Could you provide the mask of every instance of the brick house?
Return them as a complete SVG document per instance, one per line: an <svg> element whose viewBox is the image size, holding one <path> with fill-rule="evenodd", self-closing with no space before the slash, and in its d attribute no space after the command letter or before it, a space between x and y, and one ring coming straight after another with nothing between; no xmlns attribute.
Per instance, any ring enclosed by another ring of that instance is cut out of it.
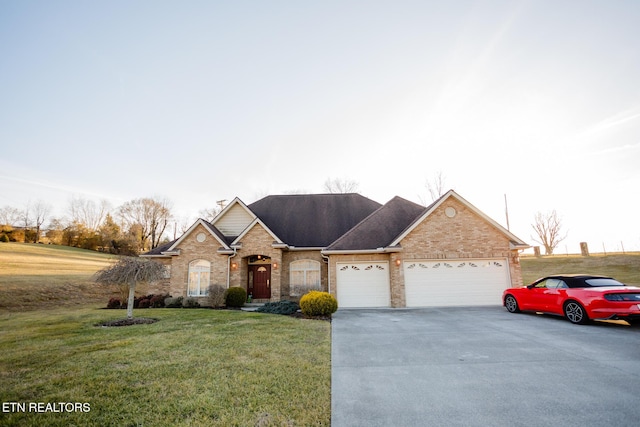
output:
<svg viewBox="0 0 640 427"><path fill-rule="evenodd" d="M396 197L383 205L357 194L321 194L268 196L247 206L237 197L210 222L199 219L179 238L142 255L160 261L168 267L168 278L157 285L156 291L205 300L209 285L241 286L258 301L277 301L283 299L296 299L311 289L328 291L337 297L340 307L407 307L499 304L503 288L522 284L518 251L529 246L451 190L427 207Z"/></svg>

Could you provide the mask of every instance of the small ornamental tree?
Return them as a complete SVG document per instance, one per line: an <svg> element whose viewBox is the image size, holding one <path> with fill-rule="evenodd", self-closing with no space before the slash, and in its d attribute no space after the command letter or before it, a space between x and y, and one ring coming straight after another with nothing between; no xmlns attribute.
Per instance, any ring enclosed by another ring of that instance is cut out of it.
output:
<svg viewBox="0 0 640 427"><path fill-rule="evenodd" d="M129 290L127 309L127 319L133 319L133 313L135 289L138 283L150 283L162 279L165 275L165 267L156 261L135 257L122 257L116 263L97 272L95 277L95 281L100 284L111 285L127 285Z"/></svg>

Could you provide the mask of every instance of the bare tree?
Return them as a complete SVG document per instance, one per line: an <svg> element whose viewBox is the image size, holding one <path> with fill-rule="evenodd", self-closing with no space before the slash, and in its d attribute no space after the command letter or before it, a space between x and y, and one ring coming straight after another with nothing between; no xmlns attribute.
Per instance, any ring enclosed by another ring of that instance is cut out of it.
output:
<svg viewBox="0 0 640 427"><path fill-rule="evenodd" d="M532 226L537 236L531 238L544 246L546 255L551 255L560 242L567 238L567 234L562 232L562 224L561 219L557 214L555 210L547 213L537 212L535 215L534 222Z"/></svg>
<svg viewBox="0 0 640 427"><path fill-rule="evenodd" d="M170 203L167 199L140 198L124 203L119 209L120 216L125 224L130 228L136 226L140 226L140 242L143 249L146 247L146 243L149 242L152 249L158 246L167 227L172 217Z"/></svg>
<svg viewBox="0 0 640 427"><path fill-rule="evenodd" d="M94 280L99 284L110 285L127 286L129 291L127 309L127 318L133 319L133 309L136 285L140 283L151 283L162 279L165 275L165 267L156 261L142 258L132 257L122 257L116 263L97 272Z"/></svg>
<svg viewBox="0 0 640 427"><path fill-rule="evenodd" d="M214 208L206 208L199 211L199 217L204 219L207 221L211 222L218 214L222 210L217 207L212 207Z"/></svg>
<svg viewBox="0 0 640 427"><path fill-rule="evenodd" d="M434 175L432 179L427 181L425 185L430 196L432 201L434 201L441 197L446 191L446 179L442 171L437 171Z"/></svg>
<svg viewBox="0 0 640 427"><path fill-rule="evenodd" d="M111 208L109 202L103 199L98 205L93 200L88 200L80 197L76 198L74 196L69 203L69 213L71 218L71 222L82 224L89 229L96 232L100 227Z"/></svg>
<svg viewBox="0 0 640 427"><path fill-rule="evenodd" d="M35 203L32 210L35 223L36 230L34 239L34 243L38 243L40 238L41 228L43 224L46 220L51 210L51 206L40 200Z"/></svg>
<svg viewBox="0 0 640 427"><path fill-rule="evenodd" d="M29 201L21 212L20 215L20 220L22 223L24 230L24 243L27 243L30 228L32 224L31 211L31 202Z"/></svg>
<svg viewBox="0 0 640 427"><path fill-rule="evenodd" d="M328 178L324 184L324 190L328 193L357 193L359 190L359 183L356 181L344 178L345 179L335 178Z"/></svg>
<svg viewBox="0 0 640 427"><path fill-rule="evenodd" d="M2 208L0 208L0 225L16 226L21 220L21 213L19 209L9 206L5 206Z"/></svg>

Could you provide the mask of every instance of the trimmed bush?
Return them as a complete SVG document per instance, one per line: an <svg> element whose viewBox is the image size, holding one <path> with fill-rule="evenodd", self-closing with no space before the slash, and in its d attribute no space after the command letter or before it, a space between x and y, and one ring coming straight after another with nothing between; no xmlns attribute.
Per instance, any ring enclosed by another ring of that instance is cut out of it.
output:
<svg viewBox="0 0 640 427"><path fill-rule="evenodd" d="M120 299L115 297L113 297L108 301L107 306L108 309L118 309L122 308L122 304Z"/></svg>
<svg viewBox="0 0 640 427"><path fill-rule="evenodd" d="M296 312L299 308L298 304L291 301L284 300L277 302L271 302L267 303L263 306L255 310L258 312L285 315L290 315Z"/></svg>
<svg viewBox="0 0 640 427"><path fill-rule="evenodd" d="M240 287L230 287L226 292L225 298L225 302L227 307L235 308L239 308L243 306L247 298L247 294L246 290Z"/></svg>
<svg viewBox="0 0 640 427"><path fill-rule="evenodd" d="M142 298L138 303L138 308L149 308L150 304L150 300L146 298Z"/></svg>
<svg viewBox="0 0 640 427"><path fill-rule="evenodd" d="M337 311L338 307L337 300L333 296L326 292L315 291L311 291L300 298L300 306L302 313L308 316L327 316Z"/></svg>
<svg viewBox="0 0 640 427"><path fill-rule="evenodd" d="M149 298L150 303L150 307L155 308L161 308L165 307L165 299L170 296L168 294L166 295L149 295L150 299Z"/></svg>
<svg viewBox="0 0 640 427"><path fill-rule="evenodd" d="M182 296L174 298L170 297L165 299L164 303L166 308L181 308L183 305L183 298Z"/></svg>
<svg viewBox="0 0 640 427"><path fill-rule="evenodd" d="M208 302L211 307L216 308L222 307L225 303L225 298L226 288L221 285L210 285L208 289Z"/></svg>
<svg viewBox="0 0 640 427"><path fill-rule="evenodd" d="M196 299L192 298L186 298L188 299L184 300L183 307L186 308L198 308L201 306L200 305Z"/></svg>

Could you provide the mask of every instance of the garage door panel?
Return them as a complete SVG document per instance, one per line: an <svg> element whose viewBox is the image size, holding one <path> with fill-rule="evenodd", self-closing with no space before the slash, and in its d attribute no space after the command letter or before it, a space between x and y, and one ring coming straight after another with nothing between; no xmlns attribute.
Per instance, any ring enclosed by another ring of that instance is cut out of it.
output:
<svg viewBox="0 0 640 427"><path fill-rule="evenodd" d="M508 286L509 280L508 265L505 259L493 259L487 260L476 259L468 260L416 261L405 262L404 266L406 301L408 307L432 306L483 305L500 304L502 292Z"/></svg>
<svg viewBox="0 0 640 427"><path fill-rule="evenodd" d="M350 263L336 263L337 275L337 295L339 307L345 308L368 307L390 307L389 265L388 262L354 262Z"/></svg>

